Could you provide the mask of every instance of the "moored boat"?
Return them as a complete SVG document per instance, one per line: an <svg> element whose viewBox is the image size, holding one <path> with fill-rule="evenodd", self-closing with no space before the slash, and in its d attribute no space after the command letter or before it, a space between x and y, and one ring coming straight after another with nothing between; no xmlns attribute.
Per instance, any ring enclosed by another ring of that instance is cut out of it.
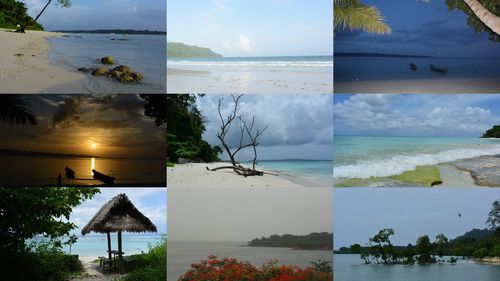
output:
<svg viewBox="0 0 500 281"><path fill-rule="evenodd" d="M93 174L93 178L102 181L103 183L110 184L114 184L115 177L112 177L99 172L94 169L92 169Z"/></svg>
<svg viewBox="0 0 500 281"><path fill-rule="evenodd" d="M75 171L68 167L65 167L65 175L66 177L71 179L75 179Z"/></svg>
<svg viewBox="0 0 500 281"><path fill-rule="evenodd" d="M417 65L416 65L412 63L408 64L410 65L410 69L413 70L417 70Z"/></svg>
<svg viewBox="0 0 500 281"><path fill-rule="evenodd" d="M448 68L445 68L437 67L431 64L430 66L430 70L433 71L442 73L446 74L448 72Z"/></svg>

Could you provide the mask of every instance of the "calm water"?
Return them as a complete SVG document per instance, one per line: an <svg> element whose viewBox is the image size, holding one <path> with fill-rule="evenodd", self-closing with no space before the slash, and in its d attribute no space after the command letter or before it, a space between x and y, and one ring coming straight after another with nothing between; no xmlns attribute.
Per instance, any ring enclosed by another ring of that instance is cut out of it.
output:
<svg viewBox="0 0 500 281"><path fill-rule="evenodd" d="M183 274L189 270L192 263L196 263L206 258L210 255L215 255L222 258L227 257L235 258L239 260L246 261L258 266L271 259L278 259L280 264L293 265L304 267L310 266L310 262L320 260L332 261L333 256L331 251L319 251L293 250L285 248L249 247L243 247L238 245L246 244L246 242L170 242L168 244L168 260L167 280L176 280Z"/></svg>
<svg viewBox="0 0 500 281"><path fill-rule="evenodd" d="M90 234L83 236L79 236L76 244L72 245L71 253L80 255L82 257L90 257L107 256L107 238L106 234ZM149 249L149 245L153 246L162 240L162 234L142 234L138 235L128 234L122 234L122 244L123 252L127 255L138 254L142 252L147 252ZM111 233L111 243L112 250L118 250L117 237L117 233ZM69 246L64 245L63 251L69 252ZM68 239L61 239L64 242ZM44 238L37 238L40 240Z"/></svg>
<svg viewBox="0 0 500 281"><path fill-rule="evenodd" d="M331 186L333 166L332 161L312 160L258 160L258 165L271 170L276 171L285 176L290 180L302 183L308 183L308 186L316 184L330 186Z"/></svg>
<svg viewBox="0 0 500 281"><path fill-rule="evenodd" d="M108 78L102 77L95 77L88 74L87 78L84 82L84 86L87 91L97 93L107 93L111 92L126 93L158 93L165 92L166 88L166 71L165 67L166 55L166 36L150 35L95 34L66 34L71 37L48 38L51 47L49 53L49 59L54 65L63 67L70 71L76 71L80 67L94 67L101 66L99 59L105 56L112 56L118 65L123 64L130 66L134 70L138 71L144 75L144 79L139 84L124 84Z"/></svg>
<svg viewBox="0 0 500 281"><path fill-rule="evenodd" d="M486 155L493 155L500 154L500 142L496 140L475 138L438 138L404 137L374 137L352 136L335 136L334 147L334 164L335 162L334 175L335 178L368 178L372 176L385 176L396 175L406 171L412 170L421 165L431 165L449 162L461 159L471 158Z"/></svg>
<svg viewBox="0 0 500 281"><path fill-rule="evenodd" d="M168 92L202 92L219 93L238 92L249 93L262 92L285 93L333 93L333 56L295 56L293 57L245 57L174 59L167 59L168 74L167 79Z"/></svg>
<svg viewBox="0 0 500 281"><path fill-rule="evenodd" d="M439 78L446 77L496 77L500 78L500 60L488 58L400 58L378 57L335 57L335 81L348 81L389 80L412 79ZM449 69L447 75L430 71L430 64L440 67L444 67ZM418 68L417 72L410 70L409 65L410 62L416 64Z"/></svg>
<svg viewBox="0 0 500 281"><path fill-rule="evenodd" d="M495 281L499 280L500 274L500 266L496 265L483 265L474 263L470 261L459 261L456 265L446 264L420 265L414 265L410 266L404 265L366 265L361 262L358 255L334 255L334 279L340 281L465 281L478 280L485 281Z"/></svg>
<svg viewBox="0 0 500 281"><path fill-rule="evenodd" d="M45 157L4 156L0 156L0 172L1 183L7 186L57 186L57 177L61 172L63 185L102 185L103 183L92 178L92 168L102 173L115 177L115 185L137 186L161 183L165 186L166 177L165 164L163 160L159 159L120 159L98 158L67 158ZM69 167L75 171L75 180L65 178L64 167Z"/></svg>

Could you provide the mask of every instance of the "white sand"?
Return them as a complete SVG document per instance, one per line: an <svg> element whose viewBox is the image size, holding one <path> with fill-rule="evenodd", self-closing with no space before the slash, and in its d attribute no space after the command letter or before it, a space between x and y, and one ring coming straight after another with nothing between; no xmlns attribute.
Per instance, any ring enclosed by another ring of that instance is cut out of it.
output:
<svg viewBox="0 0 500 281"><path fill-rule="evenodd" d="M84 270L86 274L80 278L73 278L69 281L113 281L116 277L123 276L125 276L122 274L113 273L107 274L103 274L99 268L99 264L97 263L92 262L98 258L96 257L79 257L80 261L81 261L84 268Z"/></svg>
<svg viewBox="0 0 500 281"><path fill-rule="evenodd" d="M176 164L175 167L167 167L167 187L229 187L227 188L237 187L305 187L304 186L288 180L282 176L277 176L265 174L262 176L256 176L244 177L236 174L233 170L227 169L215 171L208 171L206 167L212 168L230 165L227 163L192 163L188 164Z"/></svg>
<svg viewBox="0 0 500 281"><path fill-rule="evenodd" d="M500 78L437 78L435 79L392 80L365 81L353 82L335 82L335 93L495 93L500 92Z"/></svg>
<svg viewBox="0 0 500 281"><path fill-rule="evenodd" d="M59 36L58 33L38 31L28 31L24 34L9 32L5 29L0 29L0 93L39 93L51 87L85 78L84 74L75 73L50 65L48 58L49 43L44 38ZM22 54L22 56L17 56L14 54Z"/></svg>

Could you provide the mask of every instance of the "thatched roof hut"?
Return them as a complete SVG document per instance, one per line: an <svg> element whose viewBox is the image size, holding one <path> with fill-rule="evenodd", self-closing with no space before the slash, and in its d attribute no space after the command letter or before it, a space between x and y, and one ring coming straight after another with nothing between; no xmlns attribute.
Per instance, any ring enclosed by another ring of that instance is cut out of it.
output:
<svg viewBox="0 0 500 281"><path fill-rule="evenodd" d="M118 232L118 254L121 268L123 271L122 262L122 232L133 232L137 233L144 232L157 232L156 226L152 223L150 219L143 215L132 203L126 195L123 193L117 195L101 207L101 208L93 217L81 231L82 235L88 234L92 231L99 233L107 233L108 251L108 256L111 261L111 245L110 232Z"/></svg>

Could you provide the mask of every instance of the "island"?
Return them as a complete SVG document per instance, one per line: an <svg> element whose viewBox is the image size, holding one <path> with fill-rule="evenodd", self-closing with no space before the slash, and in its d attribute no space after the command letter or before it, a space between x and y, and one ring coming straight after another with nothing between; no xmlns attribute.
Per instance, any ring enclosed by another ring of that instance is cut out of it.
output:
<svg viewBox="0 0 500 281"><path fill-rule="evenodd" d="M482 136L482 138L500 138L500 125L495 125L490 129L485 132Z"/></svg>
<svg viewBox="0 0 500 281"><path fill-rule="evenodd" d="M187 45L182 43L174 42L167 42L167 58L197 58L195 57L202 58L222 58L223 56L214 52L210 49L196 46Z"/></svg>
<svg viewBox="0 0 500 281"><path fill-rule="evenodd" d="M34 156L45 157L52 157L73 158L99 158L98 156L90 155L75 154L59 153L43 152L35 151L13 150L15 149L0 149L0 156L25 156L30 157Z"/></svg>
<svg viewBox="0 0 500 281"><path fill-rule="evenodd" d="M333 233L323 232L319 233L313 233L306 235L293 235L289 234L279 235L272 235L268 237L257 238L252 240L248 242L247 246L254 247L276 247L291 248L297 250L333 250Z"/></svg>

